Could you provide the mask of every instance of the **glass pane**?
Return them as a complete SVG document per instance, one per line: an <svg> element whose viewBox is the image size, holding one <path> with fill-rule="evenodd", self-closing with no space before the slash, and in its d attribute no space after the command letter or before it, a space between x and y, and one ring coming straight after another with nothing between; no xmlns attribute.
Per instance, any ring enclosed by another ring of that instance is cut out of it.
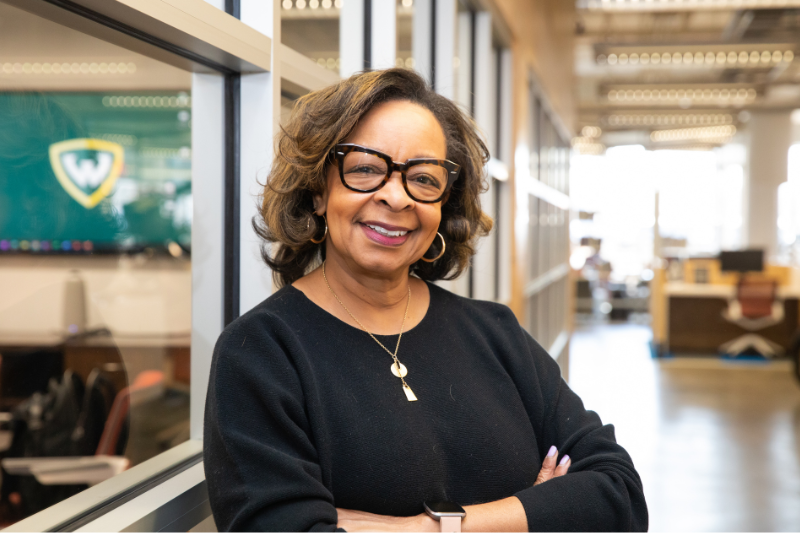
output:
<svg viewBox="0 0 800 533"><path fill-rule="evenodd" d="M0 523L6 526L181 443L189 437L189 417L192 190L191 74L0 2L0 193L0 456L3 460ZM40 470L42 457L66 457L58 472ZM78 457L95 463L75 466Z"/></svg>
<svg viewBox="0 0 800 533"><path fill-rule="evenodd" d="M339 26L340 12L343 0L282 0L281 9L281 40L284 45L314 60L322 67L338 72L340 67L339 54Z"/></svg>
<svg viewBox="0 0 800 533"><path fill-rule="evenodd" d="M397 43L396 52L396 66L413 69L415 65L413 56L412 47L414 0L394 0L397 2L396 29L396 39Z"/></svg>

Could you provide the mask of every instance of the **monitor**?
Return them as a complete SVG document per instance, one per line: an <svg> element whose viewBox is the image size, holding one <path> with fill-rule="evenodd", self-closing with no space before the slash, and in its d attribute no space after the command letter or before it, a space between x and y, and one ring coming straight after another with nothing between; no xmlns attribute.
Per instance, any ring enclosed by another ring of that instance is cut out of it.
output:
<svg viewBox="0 0 800 533"><path fill-rule="evenodd" d="M721 270L725 272L759 272L764 270L764 249L755 249L753 250L729 251L724 251L720 253Z"/></svg>
<svg viewBox="0 0 800 533"><path fill-rule="evenodd" d="M129 253L145 249L172 250L177 245L186 252L190 251L192 206L191 187L191 121L190 94L176 91L138 92L0 92L0 255L17 253L42 254Z"/></svg>

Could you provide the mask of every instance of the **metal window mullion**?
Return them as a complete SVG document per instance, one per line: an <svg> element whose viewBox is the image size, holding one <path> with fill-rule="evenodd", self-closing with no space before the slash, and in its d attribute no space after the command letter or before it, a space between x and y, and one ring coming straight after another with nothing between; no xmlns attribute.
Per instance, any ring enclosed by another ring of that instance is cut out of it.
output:
<svg viewBox="0 0 800 533"><path fill-rule="evenodd" d="M369 16L365 16L365 27L370 27L370 34L369 45L366 49L370 55L369 69L383 69L395 67L397 47L396 28L397 15L396 0L364 0L366 5L370 5Z"/></svg>
<svg viewBox="0 0 800 533"><path fill-rule="evenodd" d="M242 75L240 91L242 108L247 111L241 115L240 123L241 133L240 156L240 200L239 215L240 237L240 312L244 314L272 294L271 272L261 258L261 241L252 228L253 217L258 216L258 197L266 181L273 157L273 138L279 127L281 92L281 77L286 60L286 47L280 43L280 1L248 0L243 4L242 21L269 36L273 44L273 69L270 73L248 74ZM303 67L303 61L312 62L303 56L300 61L294 63L294 67ZM322 71L314 63L312 68Z"/></svg>
<svg viewBox="0 0 800 533"><path fill-rule="evenodd" d="M224 267L223 271L224 301L224 325L228 325L240 315L240 156L241 134L241 78L239 73L225 76L225 164L224 227Z"/></svg>
<svg viewBox="0 0 800 533"><path fill-rule="evenodd" d="M435 36L433 26L433 11L435 7L436 0L416 0L414 10L412 21L412 56L414 60L414 69L435 87L435 81L433 71L434 66L433 63Z"/></svg>
<svg viewBox="0 0 800 533"><path fill-rule="evenodd" d="M340 26L339 46L340 54L340 75L344 78L364 69L365 49L365 33L364 24L365 0L349 0L344 2L340 12L339 22Z"/></svg>

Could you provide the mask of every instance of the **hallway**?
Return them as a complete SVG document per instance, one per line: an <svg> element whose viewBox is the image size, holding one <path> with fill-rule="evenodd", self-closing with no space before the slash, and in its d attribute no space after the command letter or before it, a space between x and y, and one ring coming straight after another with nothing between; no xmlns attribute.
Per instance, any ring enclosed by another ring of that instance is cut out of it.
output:
<svg viewBox="0 0 800 533"><path fill-rule="evenodd" d="M731 363L718 360L652 360L649 350L650 328L639 325L578 326L572 338L570 350L570 385L582 398L587 408L599 413L604 423L614 424L618 441L629 451L643 479L650 512L650 530L655 531L783 531L800 529L800 388L792 375L788 362L764 363Z"/></svg>

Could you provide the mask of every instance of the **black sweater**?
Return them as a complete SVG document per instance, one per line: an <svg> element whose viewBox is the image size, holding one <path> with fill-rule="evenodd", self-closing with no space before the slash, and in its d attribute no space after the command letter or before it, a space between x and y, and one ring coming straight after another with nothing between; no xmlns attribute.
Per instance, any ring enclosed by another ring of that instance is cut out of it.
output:
<svg viewBox="0 0 800 533"><path fill-rule="evenodd" d="M403 335L398 358L409 369L406 379L419 401L407 402L400 380L391 373L392 358L363 331L346 324L310 301L300 290L286 286L227 327L218 340L213 359L205 416L204 443L205 469L212 509L219 530L335 531L338 507L396 516L421 514L424 500L448 500L464 505L496 501L516 494L524 506L530 531L581 530L647 530L648 516L641 481L627 452L615 442L613 426L603 424L562 381L558 365L521 327L506 306L463 298L430 284L430 306L421 323ZM567 475L533 487L544 456L552 444L574 461ZM397 336L377 336L385 346L394 348Z"/></svg>

